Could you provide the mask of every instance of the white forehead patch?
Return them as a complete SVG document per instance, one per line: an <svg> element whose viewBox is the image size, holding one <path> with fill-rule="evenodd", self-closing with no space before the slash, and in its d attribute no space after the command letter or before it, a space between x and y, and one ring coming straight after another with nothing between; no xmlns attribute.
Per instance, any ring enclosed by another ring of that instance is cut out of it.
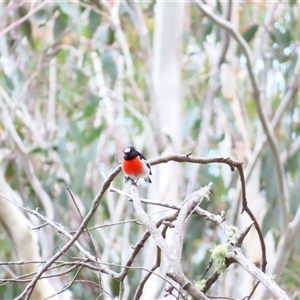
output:
<svg viewBox="0 0 300 300"><path fill-rule="evenodd" d="M129 153L131 150L131 148L127 147L129 148L125 148L124 151L124 153Z"/></svg>

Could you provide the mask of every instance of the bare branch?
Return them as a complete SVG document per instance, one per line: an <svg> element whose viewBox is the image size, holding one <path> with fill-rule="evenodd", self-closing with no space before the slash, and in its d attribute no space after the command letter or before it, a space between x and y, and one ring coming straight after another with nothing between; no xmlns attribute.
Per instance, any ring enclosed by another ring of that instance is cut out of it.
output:
<svg viewBox="0 0 300 300"><path fill-rule="evenodd" d="M29 299L34 287L39 279L46 270L61 256L76 242L78 238L84 230L90 220L97 209L99 205L103 195L108 188L112 181L121 170L120 166L118 166L103 184L92 203L90 210L80 225L77 231L67 243L63 246L61 250L52 256L40 269L32 280L23 291L16 299L21 300L24 296L26 300Z"/></svg>
<svg viewBox="0 0 300 300"><path fill-rule="evenodd" d="M195 210L195 209L202 201L206 197L212 193L213 189L213 184L209 182L208 186L191 194L188 198L184 200L181 208L176 222L175 221L175 226L173 234L173 242L174 246L173 247L172 256L178 259L180 263L181 258L183 243L183 239L184 231L186 223L186 219L189 215L191 211Z"/></svg>
<svg viewBox="0 0 300 300"><path fill-rule="evenodd" d="M27 20L37 12L41 9L48 3L50 3L47 1L41 1L36 7L31 10L24 16L16 21L12 23L8 26L0 31L0 36L1 36L7 33L14 28L19 26Z"/></svg>
<svg viewBox="0 0 300 300"><path fill-rule="evenodd" d="M235 247L230 252L230 258L234 259L236 261L248 272L260 281L277 299L285 299L283 300L289 299L289 298L283 290L270 278L265 274L258 268L256 267L247 260L241 252L239 248Z"/></svg>
<svg viewBox="0 0 300 300"><path fill-rule="evenodd" d="M160 266L161 262L161 250L158 246L157 249L156 256L156 260L154 264L150 270L150 272L148 272L140 282L134 296L134 300L139 300L142 295L143 289L145 284L155 270ZM164 226L162 233L163 238L165 238L165 235L168 228L168 226Z"/></svg>
<svg viewBox="0 0 300 300"><path fill-rule="evenodd" d="M58 227L57 229L65 234L70 240L42 266L31 281L20 295L16 299L20 300L22 297L29 298L36 283L45 271L74 244L78 247L80 247L77 240L85 229L89 221L97 209L106 190L109 189L111 183L121 170L121 166L117 166L108 178L104 182L92 203L91 208L83 220L75 234L71 236L59 226L45 218L35 211L31 211L23 207L21 207L29 212L39 216L42 219L54 227ZM131 195L138 215L140 219L149 231L166 257L170 262L172 266L178 272L168 274L170 277L178 283L193 297L193 295L199 299L206 299L205 295L198 291L190 281L186 278L181 269L180 264L180 259L173 257L172 252L164 239L161 235L160 230L156 227L160 225L154 223L142 208L136 186L131 185ZM189 155L181 155L172 154L163 156L150 160L151 165L156 165L162 163L166 163L170 161L196 163L201 163L205 164L212 163L224 163L229 165L233 171L233 169L242 167L242 163L228 158L216 157L218 158L206 158L196 157ZM145 233L143 240L134 253L128 261L124 271L122 273L118 274L108 270L101 269L102 272L109 274L113 277L122 281L126 275L135 257L145 241L149 237L149 233ZM222 225L223 219L221 216L217 216L207 213L204 214L207 219L218 222ZM90 259L100 264L105 264L96 259L82 248L81 249L85 255L89 255ZM203 215L203 211L198 206L194 212ZM179 208L173 205L160 205L178 210ZM208 193L209 188L206 187L207 190L202 191L204 198ZM153 202L150 204L158 204Z"/></svg>
<svg viewBox="0 0 300 300"><path fill-rule="evenodd" d="M175 257L174 254L162 236L160 232L153 221L149 216L144 210L142 206L139 198L139 194L136 186L131 181L130 190L132 195L133 201L136 212L149 232L168 260L171 265L173 272L168 274L173 280L180 284L180 286L184 289L195 299L208 299L205 295L194 286L186 277L183 272L181 268L180 261L180 257ZM202 192L202 198L209 194L210 188L206 187L201 190Z"/></svg>
<svg viewBox="0 0 300 300"><path fill-rule="evenodd" d="M0 94L0 106L2 113L2 120L5 126L11 137L18 149L21 155L23 165L27 176L35 192L39 198L46 212L48 218L52 220L54 217L54 209L51 200L49 196L45 191L41 183L36 175L31 159L27 155L25 146L14 125L10 115L2 98Z"/></svg>
<svg viewBox="0 0 300 300"><path fill-rule="evenodd" d="M288 201L288 192L283 165L280 161L279 151L276 142L276 138L273 130L268 121L264 111L262 107L261 100L260 91L257 80L252 68L252 56L250 48L245 40L237 30L233 27L231 23L216 14L206 5L199 0L195 0L202 12L215 23L230 33L240 46L246 58L246 64L253 90L253 98L257 107L257 111L269 144L273 155L278 177L279 185L279 192L280 214L281 218L280 223L281 230L283 230L287 227L288 221L289 210Z"/></svg>

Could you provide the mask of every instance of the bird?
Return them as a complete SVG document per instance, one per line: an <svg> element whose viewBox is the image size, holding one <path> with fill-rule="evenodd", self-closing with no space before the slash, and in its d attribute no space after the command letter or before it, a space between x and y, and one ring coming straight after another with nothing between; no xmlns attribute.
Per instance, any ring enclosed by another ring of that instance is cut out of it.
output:
<svg viewBox="0 0 300 300"><path fill-rule="evenodd" d="M124 151L124 156L122 162L122 168L123 172L125 175L125 182L127 182L129 178L132 179L135 184L137 183L140 178L144 178L144 179L147 183L151 183L152 182L149 176L150 175L152 175L151 168L149 163L145 157L132 146L127 146L129 147L124 148L123 153Z"/></svg>

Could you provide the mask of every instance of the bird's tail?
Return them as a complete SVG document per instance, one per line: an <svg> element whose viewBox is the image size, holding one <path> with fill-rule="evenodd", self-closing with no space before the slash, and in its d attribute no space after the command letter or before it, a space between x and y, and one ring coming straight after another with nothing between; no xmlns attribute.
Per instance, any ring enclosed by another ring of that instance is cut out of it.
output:
<svg viewBox="0 0 300 300"><path fill-rule="evenodd" d="M149 176L145 177L144 179L147 183L151 183L152 182Z"/></svg>

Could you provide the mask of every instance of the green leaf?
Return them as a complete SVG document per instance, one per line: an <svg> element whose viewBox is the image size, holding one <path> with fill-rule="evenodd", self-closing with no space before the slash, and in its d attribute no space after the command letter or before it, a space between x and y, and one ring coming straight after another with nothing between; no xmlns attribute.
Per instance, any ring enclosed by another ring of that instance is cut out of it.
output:
<svg viewBox="0 0 300 300"><path fill-rule="evenodd" d="M292 38L289 30L285 28L284 31L283 31L278 28L274 28L270 35L274 42L276 42L279 46L281 50L282 50L290 45L292 41Z"/></svg>
<svg viewBox="0 0 300 300"><path fill-rule="evenodd" d="M58 1L58 6L59 4L60 9L63 13L71 18L73 18L77 17L78 6L68 2L64 1Z"/></svg>
<svg viewBox="0 0 300 300"><path fill-rule="evenodd" d="M70 123L70 131L71 135L76 143L80 150L83 148L83 142L82 135L77 125L77 122L76 122L72 120Z"/></svg>
<svg viewBox="0 0 300 300"><path fill-rule="evenodd" d="M76 167L76 175L74 179L73 178L73 183L74 191L78 194L80 194L82 191L84 185L86 173L87 163L87 159L85 155L83 153L83 157L81 159L77 159L75 163Z"/></svg>
<svg viewBox="0 0 300 300"><path fill-rule="evenodd" d="M93 11L94 10L91 10L88 23L88 27L91 38L99 26L101 22L101 16Z"/></svg>
<svg viewBox="0 0 300 300"><path fill-rule="evenodd" d="M68 207L69 201L69 194L67 192L66 186L60 185L63 187L61 189L61 193L58 198L59 200L60 205L65 209L69 208Z"/></svg>
<svg viewBox="0 0 300 300"><path fill-rule="evenodd" d="M222 6L220 2L220 0L217 0L217 10L220 15L222 15Z"/></svg>
<svg viewBox="0 0 300 300"><path fill-rule="evenodd" d="M60 11L58 16L55 21L54 28L54 36L55 40L58 40L62 35L62 34L67 27L68 23L68 16L62 12Z"/></svg>
<svg viewBox="0 0 300 300"><path fill-rule="evenodd" d="M30 152L36 154L38 154L36 153L43 154L46 156L48 152L48 150L42 148L37 146L38 147L36 147Z"/></svg>
<svg viewBox="0 0 300 300"><path fill-rule="evenodd" d="M248 44L251 40L252 40L256 33L259 27L259 25L257 24L253 24L255 25L250 26L246 31L242 33L242 35Z"/></svg>
<svg viewBox="0 0 300 300"><path fill-rule="evenodd" d="M110 45L114 43L115 39L115 32L112 27L113 26L109 26L108 29L108 45Z"/></svg>
<svg viewBox="0 0 300 300"><path fill-rule="evenodd" d="M48 17L48 13L46 9L42 9L40 10L34 15L37 26L40 27L45 25L47 21Z"/></svg>
<svg viewBox="0 0 300 300"><path fill-rule="evenodd" d="M277 227L279 218L279 212L278 207L274 207L272 208L268 207L267 212L264 218L262 226L262 231L263 235L266 235L270 229L274 228L272 227Z"/></svg>
<svg viewBox="0 0 300 300"><path fill-rule="evenodd" d="M271 148L268 148L265 153L262 161L261 172L260 185L261 183L261 190L265 190L266 192L266 197L269 207L274 207L278 198L278 178L274 162L274 158L270 149ZM275 174L271 177L270 174Z"/></svg>
<svg viewBox="0 0 300 300"><path fill-rule="evenodd" d="M113 60L112 54L110 50L105 50L102 54L101 58L103 65L104 70L107 72L108 72L110 78L113 83L113 85L116 80L117 76L117 71L114 59Z"/></svg>
<svg viewBox="0 0 300 300"><path fill-rule="evenodd" d="M289 0L289 4L292 8L297 2L297 0Z"/></svg>
<svg viewBox="0 0 300 300"><path fill-rule="evenodd" d="M190 134L191 129L193 128L195 123L200 119L200 110L199 106L195 106L188 111L183 123L183 136L185 137L189 134Z"/></svg>
<svg viewBox="0 0 300 300"><path fill-rule="evenodd" d="M99 126L99 127L91 129L92 130L88 130L87 136L85 136L85 144L88 145L94 141L96 139L98 139L102 131L103 127L101 126Z"/></svg>
<svg viewBox="0 0 300 300"><path fill-rule="evenodd" d="M67 147L66 146L67 142L65 138L61 138L59 141L58 145L58 149L57 150L59 155L61 159L64 164L64 165L68 172L70 172L70 165L68 159Z"/></svg>
<svg viewBox="0 0 300 300"><path fill-rule="evenodd" d="M34 40L32 36L32 29L31 22L29 20L25 20L27 21L23 22L21 27L20 27L22 32L27 38L32 48L34 48ZM28 12L24 7L20 7L18 10L20 17L24 17Z"/></svg>
<svg viewBox="0 0 300 300"><path fill-rule="evenodd" d="M14 87L14 83L11 77L6 75L4 72L3 76L4 74L4 79L5 85L10 91L14 90L15 86Z"/></svg>
<svg viewBox="0 0 300 300"><path fill-rule="evenodd" d="M90 103L85 106L83 112L82 119L88 118L94 116L97 110L98 106L99 100L95 103Z"/></svg>
<svg viewBox="0 0 300 300"><path fill-rule="evenodd" d="M97 39L103 44L107 45L111 45L115 40L114 31L111 26L110 24L103 24L99 29Z"/></svg>
<svg viewBox="0 0 300 300"><path fill-rule="evenodd" d="M203 30L204 37L205 37L210 34L211 34L213 27L213 23L209 20L206 21L208 22L205 22Z"/></svg>

